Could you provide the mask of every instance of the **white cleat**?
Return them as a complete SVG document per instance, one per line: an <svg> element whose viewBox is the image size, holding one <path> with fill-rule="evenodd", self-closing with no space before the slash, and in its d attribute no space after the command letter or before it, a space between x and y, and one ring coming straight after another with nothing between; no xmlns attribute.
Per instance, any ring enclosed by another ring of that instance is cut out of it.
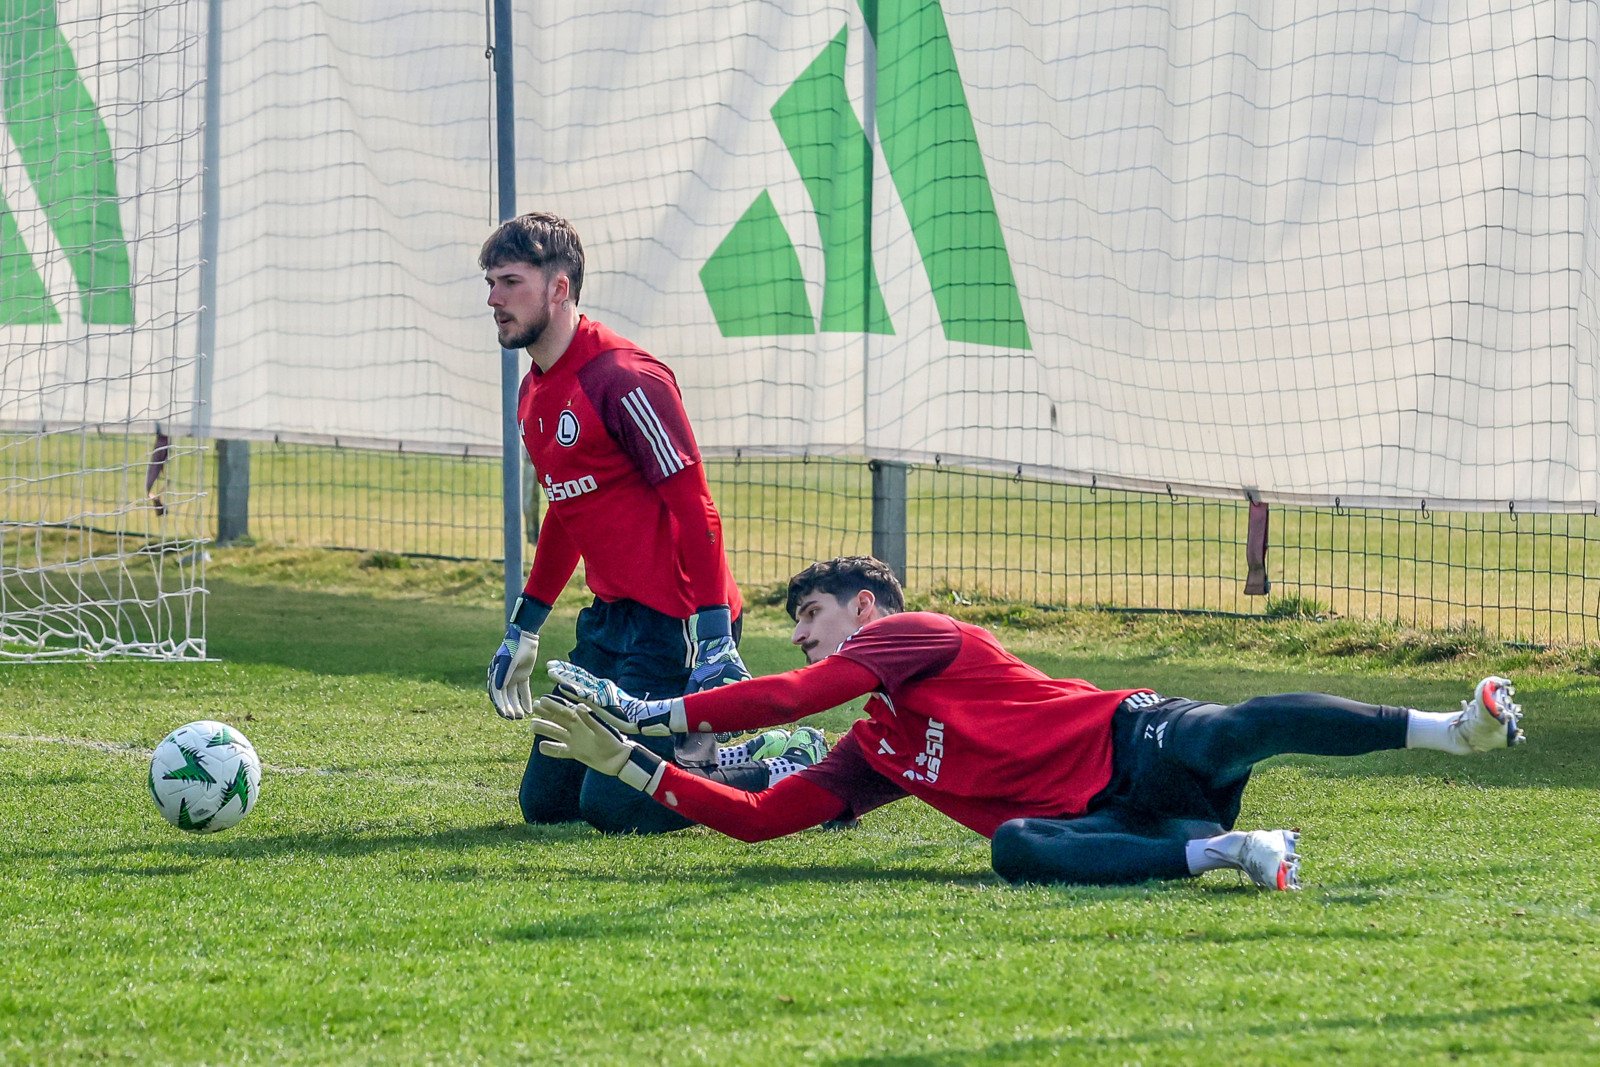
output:
<svg viewBox="0 0 1600 1067"><path fill-rule="evenodd" d="M1477 685L1472 699L1463 701L1461 711L1450 724L1451 731L1470 752L1484 752L1513 746L1525 742L1525 736L1519 725L1522 708L1512 700L1515 691L1510 680L1490 675Z"/></svg>
<svg viewBox="0 0 1600 1067"><path fill-rule="evenodd" d="M1246 873L1256 885L1264 889L1281 891L1298 890L1300 885L1298 876L1300 857L1296 850L1298 834L1291 830L1258 830L1247 833L1236 860L1238 868Z"/></svg>

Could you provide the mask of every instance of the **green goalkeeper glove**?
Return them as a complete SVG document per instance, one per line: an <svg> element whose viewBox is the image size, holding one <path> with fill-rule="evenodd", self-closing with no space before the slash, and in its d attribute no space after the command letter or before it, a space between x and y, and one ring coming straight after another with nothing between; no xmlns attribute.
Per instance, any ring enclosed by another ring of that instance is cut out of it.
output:
<svg viewBox="0 0 1600 1067"><path fill-rule="evenodd" d="M543 696L536 702L530 724L535 734L545 739L538 742L539 750L551 758L575 760L600 773L617 778L624 784L652 796L664 773L665 761L642 746L625 738L595 717L593 707L580 703L571 703L556 696Z"/></svg>

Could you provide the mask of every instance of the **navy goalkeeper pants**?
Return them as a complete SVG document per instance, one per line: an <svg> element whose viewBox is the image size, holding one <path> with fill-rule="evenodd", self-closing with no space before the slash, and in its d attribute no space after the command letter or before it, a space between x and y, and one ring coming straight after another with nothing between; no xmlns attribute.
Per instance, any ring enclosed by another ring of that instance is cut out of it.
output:
<svg viewBox="0 0 1600 1067"><path fill-rule="evenodd" d="M597 599L578 614L576 644L566 659L600 677L614 680L622 690L637 697L665 698L683 695L688 681L693 650L685 622L630 600L608 602ZM683 828L694 823L613 777L591 771L579 762L548 757L534 743L522 780L518 801L528 823L558 823L582 819L601 831L617 833L659 833ZM680 767L738 788L754 791L766 788L770 774L764 764L748 763L718 768L715 737L707 733L664 738L637 737L636 741ZM742 620L735 620L734 636L737 641Z"/></svg>
<svg viewBox="0 0 1600 1067"><path fill-rule="evenodd" d="M1073 819L1031 818L1010 820L999 827L991 842L994 870L1009 881L1114 884L1190 876L1185 850L1189 841L1218 835L1233 827L1251 770L1258 761L1281 754L1344 756L1404 747L1409 709L1366 704L1325 694L1302 693L1259 697L1230 706L1171 699L1129 698L1113 717L1113 769L1111 782L1090 802L1088 814Z"/></svg>

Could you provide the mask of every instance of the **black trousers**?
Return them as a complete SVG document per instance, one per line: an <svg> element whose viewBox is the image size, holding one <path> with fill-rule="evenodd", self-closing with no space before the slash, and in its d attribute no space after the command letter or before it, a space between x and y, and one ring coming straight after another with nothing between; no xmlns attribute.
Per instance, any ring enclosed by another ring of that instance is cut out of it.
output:
<svg viewBox="0 0 1600 1067"><path fill-rule="evenodd" d="M664 698L682 695L688 682L692 652L685 623L630 600L607 602L597 599L578 613L576 644L566 659L600 677L612 679L625 691L637 697ZM616 833L662 833L693 825L692 821L612 777L594 772L577 762L548 757L534 744L520 785L519 804L528 823L558 823L582 819L601 831ZM767 787L769 775L765 765L752 763L717 768L715 736L696 733L673 738L635 738L652 751L686 769L737 788L756 791ZM742 620L737 620L733 634L737 640Z"/></svg>
<svg viewBox="0 0 1600 1067"><path fill-rule="evenodd" d="M1185 847L1190 840L1214 836L1232 828L1249 774L1259 760L1284 753L1343 756L1404 747L1408 709L1367 704L1324 694L1302 693L1259 697L1231 706L1170 699L1142 708L1134 697L1113 716L1113 780L1091 803L1087 814L1073 819L1031 818L1002 823L991 841L994 870L1009 881L1114 884L1189 876Z"/></svg>

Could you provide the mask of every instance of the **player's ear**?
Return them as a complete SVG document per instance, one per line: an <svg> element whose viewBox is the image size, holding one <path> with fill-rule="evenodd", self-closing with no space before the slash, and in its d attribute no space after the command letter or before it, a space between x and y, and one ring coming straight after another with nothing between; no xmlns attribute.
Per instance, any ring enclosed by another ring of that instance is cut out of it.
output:
<svg viewBox="0 0 1600 1067"><path fill-rule="evenodd" d="M874 594L869 590L860 590L855 599L857 618L865 618L872 615L876 607L876 600Z"/></svg>

